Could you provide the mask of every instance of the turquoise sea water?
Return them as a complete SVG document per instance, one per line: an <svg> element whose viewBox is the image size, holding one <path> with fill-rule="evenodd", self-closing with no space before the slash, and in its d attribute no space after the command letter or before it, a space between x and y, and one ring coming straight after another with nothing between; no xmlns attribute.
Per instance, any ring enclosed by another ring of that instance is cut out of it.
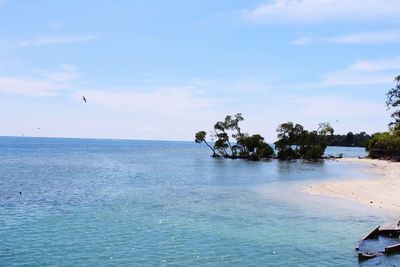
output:
<svg viewBox="0 0 400 267"><path fill-rule="evenodd" d="M298 186L329 179L345 179L371 176L363 166L333 161L321 163L289 163L276 161L256 162L210 158L206 147L190 142L127 141L106 140L2 137L0 141L0 266L400 266L400 256L395 256L358 263L354 250L357 240L376 225L391 219L389 215L350 203L301 193ZM342 151L350 156L364 155L363 149L329 148L333 152Z"/></svg>

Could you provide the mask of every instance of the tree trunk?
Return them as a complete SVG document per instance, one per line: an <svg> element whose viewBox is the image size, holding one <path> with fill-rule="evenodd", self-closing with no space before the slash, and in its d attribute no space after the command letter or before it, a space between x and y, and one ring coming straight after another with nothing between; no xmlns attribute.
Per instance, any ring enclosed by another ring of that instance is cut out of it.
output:
<svg viewBox="0 0 400 267"><path fill-rule="evenodd" d="M207 141L204 140L205 144L213 151L213 155L211 156L216 157L217 155L214 149L209 145Z"/></svg>

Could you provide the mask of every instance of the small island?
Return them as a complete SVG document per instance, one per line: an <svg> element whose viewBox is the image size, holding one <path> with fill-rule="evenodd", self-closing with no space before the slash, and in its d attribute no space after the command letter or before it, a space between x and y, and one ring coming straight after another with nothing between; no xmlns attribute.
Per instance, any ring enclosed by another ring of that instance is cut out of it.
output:
<svg viewBox="0 0 400 267"><path fill-rule="evenodd" d="M328 122L320 123L316 130L306 130L302 125L291 122L283 123L276 128L278 140L274 144L275 150L268 144L260 134L255 134L251 135L243 132L238 124L245 119L240 112L234 115L227 115L224 121L219 121L214 124L214 128L211 132L211 141L206 140L207 133L203 130L196 133L195 138L195 143L204 143L212 150L212 157L221 157L235 159L239 158L252 160L256 161L266 159L276 158L280 160L287 160L302 159L308 161L318 161L322 159L326 148L328 145L328 137L333 135L334 130ZM230 138L234 139L233 143Z"/></svg>

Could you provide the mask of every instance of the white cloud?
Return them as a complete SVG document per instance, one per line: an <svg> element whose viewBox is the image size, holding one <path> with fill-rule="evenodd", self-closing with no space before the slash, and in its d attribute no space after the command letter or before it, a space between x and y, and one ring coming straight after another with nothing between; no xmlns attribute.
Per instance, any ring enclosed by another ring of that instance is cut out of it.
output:
<svg viewBox="0 0 400 267"><path fill-rule="evenodd" d="M48 136L62 136L143 139L192 140L195 132L201 129L209 129L217 117L223 119L225 113L220 114L215 108L219 106L216 99L196 93L202 89L196 86L159 87L140 91L136 88L99 88L83 90L79 84L69 80L59 79L59 75L52 75L51 72L76 71L71 67L62 66L58 69L53 71L35 71L35 76L13 77L0 77L0 93L33 96L50 96L59 95L58 101L46 101L46 109L41 108L40 102L34 101L27 101L27 105L23 107L24 112L15 109L11 104L7 107L2 106L4 112L0 116L0 122L19 121L19 126L14 128L14 124L7 124L9 134L17 134L36 135L35 128L31 125L40 125L42 134ZM35 122L22 118L29 109L30 118L35 118ZM82 94L86 97L87 103L81 102ZM6 96L0 99L8 99Z"/></svg>
<svg viewBox="0 0 400 267"><path fill-rule="evenodd" d="M389 84L393 82L394 77L399 74L400 64L400 58L395 58L393 59L381 60L369 61L367 60L355 62L346 68L328 73L324 77L323 81L314 85L321 86L331 86L354 85L364 85L385 84Z"/></svg>
<svg viewBox="0 0 400 267"><path fill-rule="evenodd" d="M384 105L384 96L379 100L363 98L363 96L356 98L349 96L336 94L329 91L318 91L324 94L313 93L308 95L291 89L291 92L282 92L278 95L255 99L250 104L241 106L239 111L243 113L245 119L242 125L242 129L246 132L253 133L259 133L265 137L267 141L272 142L276 140L276 127L283 122L291 121L302 124L308 129L316 129L319 122L329 121L337 133L346 133L349 131L366 131L370 133L387 129L387 123L389 116ZM262 99L268 98L268 106ZM261 118L266 123L259 123Z"/></svg>
<svg viewBox="0 0 400 267"><path fill-rule="evenodd" d="M398 56L397 58L391 59L380 60L370 61L364 60L366 61L359 61L353 64L348 68L351 70L368 72L371 72L391 70L399 70L400 68L400 59Z"/></svg>
<svg viewBox="0 0 400 267"><path fill-rule="evenodd" d="M107 107L117 111L136 110L142 112L153 114L162 114L174 112L185 112L192 110L207 108L213 105L215 101L194 94L195 88L189 86L185 87L163 87L158 89L145 92L129 91L102 90L80 91L73 96L80 98L83 94L87 99L89 103L91 103Z"/></svg>
<svg viewBox="0 0 400 267"><path fill-rule="evenodd" d="M193 134L199 130L211 130L214 122L223 118L227 114L238 112L242 112L245 117L243 124L243 130L250 133L259 133L266 137L268 141L273 141L276 137L275 129L278 124L287 121L294 121L312 129L321 121L340 121L339 125L332 125L340 132L365 130L369 132L385 129L386 123L382 118L388 117L382 102L376 101L341 97L333 94L306 96L299 92L286 93L282 92L278 95L257 94L237 105L233 105L224 98L217 99L197 94L201 87L191 86L178 86L156 88L150 91L118 90L114 88L74 91L70 93L73 100L63 97L66 101L48 101L44 110L37 101L28 101L27 106L23 112L11 104L7 107L2 106L5 112L0 115L0 121L7 126L9 134L23 133L33 135L37 134L36 128L39 124L41 128L41 134L51 136L89 137L143 139L193 140ZM24 90L33 87L44 93L55 93L54 83L34 83L30 80L23 84L18 80L18 85ZM87 104L81 101L82 94L88 99ZM26 119L26 110L30 111L30 119ZM9 121L17 121L19 124L10 124ZM363 68L354 64L355 69ZM371 119L380 123L370 123ZM269 105L264 104L267 97ZM261 118L267 123L260 123ZM0 78L0 89L2 83Z"/></svg>
<svg viewBox="0 0 400 267"><path fill-rule="evenodd" d="M96 39L96 36L86 35L84 36L71 36L65 37L57 36L45 36L39 37L35 39L21 41L16 44L15 46L20 48L24 47L39 46L54 45L61 44L76 43L80 43L90 41Z"/></svg>
<svg viewBox="0 0 400 267"><path fill-rule="evenodd" d="M385 130L387 126L387 122L389 117L383 102L359 98L359 99L344 97L332 94L325 94L327 95L311 96L301 96L293 97L291 104L297 107L297 111L291 115L290 120L297 121L310 128L315 128L318 122L329 121L332 125L337 133L346 133L349 131L366 131L369 133Z"/></svg>
<svg viewBox="0 0 400 267"><path fill-rule="evenodd" d="M79 74L77 68L73 66L64 64L59 67L59 69L53 70L37 70L36 73L42 76L47 78L52 81L57 82L67 82L75 80L79 77Z"/></svg>
<svg viewBox="0 0 400 267"><path fill-rule="evenodd" d="M381 32L366 32L353 34L334 37L328 38L326 40L327 42L341 44L374 44L381 43L396 42L400 42L400 31L383 31Z"/></svg>
<svg viewBox="0 0 400 267"><path fill-rule="evenodd" d="M59 69L53 70L35 70L32 75L16 76L0 76L0 92L8 94L14 94L32 96L53 96L59 94L59 91L67 88L69 84L67 83L77 79L78 75L76 68L68 65L61 65Z"/></svg>
<svg viewBox="0 0 400 267"><path fill-rule="evenodd" d="M241 112L246 116L242 127L247 132L264 134L269 142L276 138L275 127L280 123L291 120L302 124L308 128L314 128L319 121L340 120L340 127L334 127L341 131L353 131L366 130L370 132L385 128L387 115L382 101L357 100L340 97L334 94L306 96L302 93L294 90L290 93L282 91L274 94L261 90L264 84L238 83L236 90L243 92L242 90L252 89L251 93L236 94L227 89L221 94L208 94L223 82L210 81L187 86L159 87L144 91L133 88L97 88L84 90L74 81L77 70L73 66L64 65L54 70L34 70L35 75L20 77L0 77L0 92L37 96L44 96L60 94L60 101L47 101L45 109L40 108L42 104L37 101L27 101L27 106L17 112L12 101L0 116L3 125L10 121L18 121L18 125L8 124L8 134L24 133L37 135L35 125L40 125L42 135L53 136L119 138L142 139L191 140L195 132L202 129L209 130L215 121L223 119L226 114ZM371 76L393 70L400 63L400 59L375 61L358 61L344 69L342 75L358 73ZM328 85L330 81L328 75L334 75L330 72L320 84ZM83 94L87 99L87 104L80 101ZM375 124L364 120L373 118ZM30 119L26 118L26 112L30 112ZM267 122L260 124L260 117ZM230 89L230 81L224 84ZM63 91L67 86L70 91ZM268 106L264 103L268 98ZM337 77L343 81L344 77ZM34 122L31 118L36 118Z"/></svg>
<svg viewBox="0 0 400 267"><path fill-rule="evenodd" d="M55 24L50 25L51 28L55 30L59 29L65 26L64 25L64 24L59 23L55 23Z"/></svg>
<svg viewBox="0 0 400 267"><path fill-rule="evenodd" d="M46 96L55 95L55 85L50 81L35 79L23 77L0 77L0 92L11 94L18 94L32 96Z"/></svg>
<svg viewBox="0 0 400 267"><path fill-rule="evenodd" d="M294 41L293 42L294 45L301 46L307 45L313 43L313 39L308 37L303 37L305 38L301 38L297 39Z"/></svg>
<svg viewBox="0 0 400 267"><path fill-rule="evenodd" d="M400 1L396 0L359 0L355 1L343 0L276 0L272 2L264 4L252 10L248 10L244 11L244 15L249 19L257 21L268 22L293 23L294 22L308 22L332 20L357 20L362 21L366 19L382 18L389 19L396 19L400 11Z"/></svg>
<svg viewBox="0 0 400 267"><path fill-rule="evenodd" d="M291 104L297 106L299 114L295 115L301 117L312 116L314 120L319 118L322 119L335 118L335 116L342 118L348 116L359 117L364 116L367 114L376 114L378 113L385 114L385 108L383 103L361 99L349 99L332 94L313 96L298 96L291 98Z"/></svg>
<svg viewBox="0 0 400 267"><path fill-rule="evenodd" d="M317 85L322 86L327 86L331 87L336 86L351 85L355 86L364 85L387 84L393 80L394 75L378 73L379 74L368 75L367 73L354 71L348 69L340 70L327 74L322 82Z"/></svg>
<svg viewBox="0 0 400 267"><path fill-rule="evenodd" d="M116 135L120 137L132 132L132 138L147 139L192 140L195 132L201 129L209 129L216 118L223 118L223 116L214 110L217 105L216 99L201 96L195 93L197 88L189 86L178 86L176 87L164 87L142 92L131 90L117 90L113 88L94 90L78 91L71 96L79 103L83 94L87 100L87 103L83 105L85 114L92 111L94 117L90 120L95 127L108 128L101 131L111 137ZM85 125L80 127L88 132L90 127Z"/></svg>
<svg viewBox="0 0 400 267"><path fill-rule="evenodd" d="M295 45L305 45L313 43L322 43L345 44L370 44L393 43L400 43L400 31L393 30L393 31L364 32L350 34L339 36L328 37L322 38L317 38L313 39L308 37L299 38L292 42Z"/></svg>

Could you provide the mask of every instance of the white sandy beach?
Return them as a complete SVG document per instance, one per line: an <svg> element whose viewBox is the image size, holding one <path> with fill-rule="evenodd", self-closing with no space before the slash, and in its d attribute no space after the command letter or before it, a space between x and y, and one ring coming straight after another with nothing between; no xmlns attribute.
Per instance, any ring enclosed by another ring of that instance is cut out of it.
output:
<svg viewBox="0 0 400 267"><path fill-rule="evenodd" d="M340 159L340 161L355 163L361 163L366 165L368 169L376 174L376 178L369 178L358 180L334 181L312 184L308 185L305 189L307 193L323 195L342 198L358 202L362 204L366 204L377 208L389 210L395 212L400 212L400 163L396 163L382 160L363 159L351 158Z"/></svg>

